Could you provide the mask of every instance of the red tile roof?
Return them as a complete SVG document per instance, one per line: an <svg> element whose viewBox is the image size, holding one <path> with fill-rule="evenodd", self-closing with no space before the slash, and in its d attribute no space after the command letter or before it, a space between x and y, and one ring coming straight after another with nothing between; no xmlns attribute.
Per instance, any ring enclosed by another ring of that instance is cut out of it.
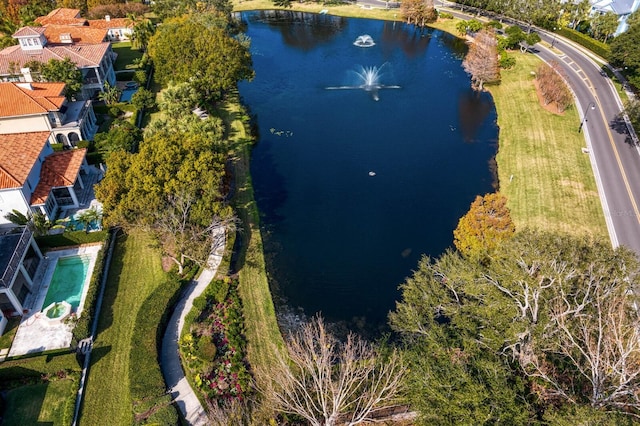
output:
<svg viewBox="0 0 640 426"><path fill-rule="evenodd" d="M31 205L37 205L45 203L52 188L70 186L74 184L84 160L87 149L85 148L59 152L54 153L45 158L40 175L40 180L31 197Z"/></svg>
<svg viewBox="0 0 640 426"><path fill-rule="evenodd" d="M49 43L55 44L66 43L60 38L61 34L69 34L73 43L95 44L103 42L106 39L107 33L106 29L61 25L49 25L44 28L44 33Z"/></svg>
<svg viewBox="0 0 640 426"><path fill-rule="evenodd" d="M45 28L43 27L33 27L27 26L29 27L23 27L17 30L12 36L14 38L22 37L27 36L38 36L45 32Z"/></svg>
<svg viewBox="0 0 640 426"><path fill-rule="evenodd" d="M63 60L68 57L80 68L96 68L109 50L110 43L106 42L97 44L90 44L46 46L40 50L24 52L19 45L11 46L0 51L0 75L10 75L10 68L12 65L18 69L28 62L34 60L43 63L47 63L50 59Z"/></svg>
<svg viewBox="0 0 640 426"><path fill-rule="evenodd" d="M41 17L36 18L35 21L43 26L52 24L57 25L86 25L86 20L80 17L80 10L78 9L59 8L51 11L48 15Z"/></svg>
<svg viewBox="0 0 640 426"><path fill-rule="evenodd" d="M24 115L41 114L45 114L51 111L58 111L65 101L63 94L65 83L48 83L38 82L28 83L0 82L0 117L12 117ZM26 86L30 85L31 89L20 86Z"/></svg>
<svg viewBox="0 0 640 426"><path fill-rule="evenodd" d="M0 135L0 189L21 188L25 183L27 178L48 140L50 132L32 132L30 133L21 133Z"/></svg>
<svg viewBox="0 0 640 426"><path fill-rule="evenodd" d="M92 28L108 29L123 28L132 28L133 24L126 18L110 18L110 20L108 21L104 19L88 20L88 25Z"/></svg>

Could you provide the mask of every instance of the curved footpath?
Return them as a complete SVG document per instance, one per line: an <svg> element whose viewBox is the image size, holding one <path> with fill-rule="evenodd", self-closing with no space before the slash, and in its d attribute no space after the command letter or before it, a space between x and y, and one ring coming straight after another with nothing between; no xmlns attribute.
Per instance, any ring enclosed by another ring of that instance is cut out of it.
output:
<svg viewBox="0 0 640 426"><path fill-rule="evenodd" d="M160 366L168 389L174 401L182 412L187 424L197 426L204 426L209 423L206 412L185 377L180 358L178 342L184 325L185 317L193 307L193 300L203 292L215 276L221 261L224 248L224 240L209 258L208 267L203 270L197 279L192 280L187 287L183 289L183 294L180 301L178 302L170 319L162 341Z"/></svg>

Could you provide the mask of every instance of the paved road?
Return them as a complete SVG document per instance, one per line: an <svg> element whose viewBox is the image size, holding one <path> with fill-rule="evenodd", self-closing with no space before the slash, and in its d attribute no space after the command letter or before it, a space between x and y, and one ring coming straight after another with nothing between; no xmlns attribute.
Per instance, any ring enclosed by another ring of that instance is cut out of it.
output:
<svg viewBox="0 0 640 426"><path fill-rule="evenodd" d="M555 60L565 69L569 84L574 92L583 125L580 130L584 133L611 241L614 247L621 245L626 246L640 255L640 212L638 208L640 201L640 148L633 141L626 127L619 117L622 107L620 99L609 78L602 74L602 63L597 63L589 52L569 41L539 30L540 37L555 48L549 49L537 43L534 53L547 62ZM445 8L455 16L464 19L469 19L469 16L453 9L453 4L445 0L436 0L436 6ZM576 133L579 129L581 123L576 123Z"/></svg>

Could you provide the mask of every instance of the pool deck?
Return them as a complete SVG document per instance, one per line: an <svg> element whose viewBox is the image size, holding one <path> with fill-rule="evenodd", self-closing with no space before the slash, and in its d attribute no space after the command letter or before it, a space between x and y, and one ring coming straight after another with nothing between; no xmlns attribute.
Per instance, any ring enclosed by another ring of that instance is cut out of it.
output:
<svg viewBox="0 0 640 426"><path fill-rule="evenodd" d="M48 319L42 312L44 302L58 259L62 257L85 254L90 256L89 270L92 274L95 266L97 254L103 245L90 245L71 249L53 250L47 252L36 272L33 291L27 298L24 305L28 312L24 314L15 336L8 356L10 357L45 351L70 347L72 339L72 327L62 321ZM88 289L88 285L91 275L87 274L77 315L81 314Z"/></svg>

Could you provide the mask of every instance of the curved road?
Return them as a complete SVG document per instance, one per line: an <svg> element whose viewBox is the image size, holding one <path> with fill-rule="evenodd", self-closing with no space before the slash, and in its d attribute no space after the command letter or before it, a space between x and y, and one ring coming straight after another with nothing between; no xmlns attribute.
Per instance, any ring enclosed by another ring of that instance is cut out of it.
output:
<svg viewBox="0 0 640 426"><path fill-rule="evenodd" d="M550 49L538 43L532 50L538 56L547 62L554 61L558 62L564 70L570 86L574 93L581 120L576 126L576 132L582 131L584 133L612 245L616 247L623 245L640 255L640 151L635 134L631 136L625 123L620 117L622 106L620 99L611 81L602 71L602 61L583 48L561 37L536 29L542 39L554 47ZM452 4L444 0L437 1L457 18L470 19L468 15L452 9Z"/></svg>

